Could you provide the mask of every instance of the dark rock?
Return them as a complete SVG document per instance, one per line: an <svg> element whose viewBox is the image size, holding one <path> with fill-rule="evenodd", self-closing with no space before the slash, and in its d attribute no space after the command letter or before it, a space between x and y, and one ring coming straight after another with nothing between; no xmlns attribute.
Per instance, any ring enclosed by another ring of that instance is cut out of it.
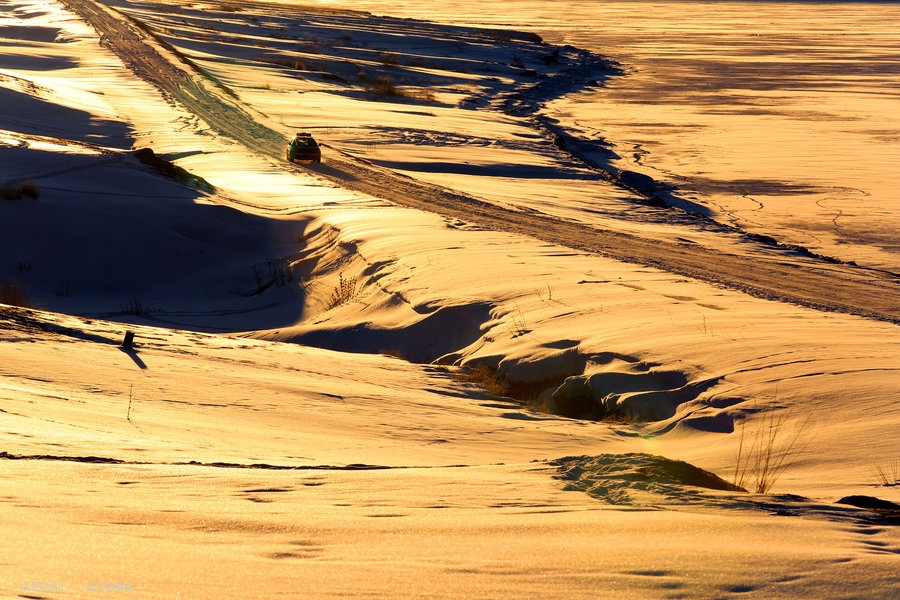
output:
<svg viewBox="0 0 900 600"><path fill-rule="evenodd" d="M838 504L846 504L860 508L871 509L886 509L900 511L900 505L892 502L874 497L862 495L853 495L844 497L837 501Z"/></svg>
<svg viewBox="0 0 900 600"><path fill-rule="evenodd" d="M838 504L845 504L872 511L884 519L892 523L900 524L900 504L865 495L853 495L844 497L837 501Z"/></svg>

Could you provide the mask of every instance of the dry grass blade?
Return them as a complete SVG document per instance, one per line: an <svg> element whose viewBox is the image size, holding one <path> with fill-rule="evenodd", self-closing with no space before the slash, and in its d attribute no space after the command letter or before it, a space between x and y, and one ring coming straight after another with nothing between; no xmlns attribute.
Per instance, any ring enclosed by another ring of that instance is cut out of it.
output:
<svg viewBox="0 0 900 600"><path fill-rule="evenodd" d="M879 485L886 486L893 486L900 485L900 460L895 459L887 463L876 464L873 468L873 473Z"/></svg>

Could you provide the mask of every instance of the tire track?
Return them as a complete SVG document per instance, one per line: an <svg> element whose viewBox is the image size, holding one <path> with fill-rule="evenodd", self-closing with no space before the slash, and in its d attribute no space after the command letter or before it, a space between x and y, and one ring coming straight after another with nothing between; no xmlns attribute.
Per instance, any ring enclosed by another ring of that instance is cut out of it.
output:
<svg viewBox="0 0 900 600"><path fill-rule="evenodd" d="M415 180L330 148L327 163L306 167L285 164L285 168L311 171L347 189L378 197L393 203L475 223L491 229L532 237L543 241L628 262L649 266L770 300L787 302L816 309L840 312L900 324L900 278L893 274L798 256L785 249L772 253L773 247L761 245L759 255L747 256L730 254L691 244L680 244L649 239L535 213L510 210L449 189ZM59 0L71 11L77 14L98 32L101 43L115 53L138 76L158 88L167 97L178 102L220 133L234 139L252 151L280 161L285 136L260 123L229 91L203 79L202 71L172 47L154 37L142 24L94 0Z"/></svg>

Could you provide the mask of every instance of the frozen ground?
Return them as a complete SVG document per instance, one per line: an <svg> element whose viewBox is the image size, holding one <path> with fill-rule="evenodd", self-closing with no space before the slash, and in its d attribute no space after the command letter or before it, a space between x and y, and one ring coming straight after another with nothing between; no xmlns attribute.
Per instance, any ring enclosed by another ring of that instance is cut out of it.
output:
<svg viewBox="0 0 900 600"><path fill-rule="evenodd" d="M4 597L85 597L103 587L154 597L336 597L798 597L893 597L900 537L889 519L837 501L854 494L898 502L895 446L898 340L895 283L880 274L783 250L661 209L556 145L541 116L545 101L530 85L586 57L566 49L561 63L541 61L555 50L531 38L323 9L291 13L262 4L109 2L118 14L85 0L68 2L100 25L134 18L147 27L98 32L56 3L18 0L0 12L0 143L0 232L4 296L42 310L0 306L0 427L5 547L1 554ZM773 440L772 457L790 449L789 466L763 495L723 489L712 475L692 472L680 459L731 482L747 466L743 484L753 492L760 469L745 460L758 439ZM282 139L300 127L325 142L322 167L282 163ZM810 276L829 273L833 286L871 295L872 318ZM773 301L735 275L774 264ZM458 377L476 367L493 374L506 391L497 398ZM575 222L571 240L550 243L541 231ZM779 291L804 285L830 310ZM391 95L371 83L386 73L408 96ZM597 255L584 240L629 235ZM675 250L709 273L680 272ZM131 150L148 147L165 160L148 164ZM136 333L133 348L120 347L126 329Z"/></svg>

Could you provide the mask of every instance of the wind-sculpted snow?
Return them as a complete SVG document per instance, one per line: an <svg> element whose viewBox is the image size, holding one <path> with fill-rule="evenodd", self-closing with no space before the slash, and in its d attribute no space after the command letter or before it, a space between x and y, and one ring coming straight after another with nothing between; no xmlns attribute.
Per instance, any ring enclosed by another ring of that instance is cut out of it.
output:
<svg viewBox="0 0 900 600"><path fill-rule="evenodd" d="M447 306L439 307L423 315L417 314L414 321L400 324L396 327L390 328L363 323L359 325L337 327L325 325L313 325L296 329L289 335L279 336L280 341L289 341L312 346L349 352L372 353L389 353L417 363L431 363L448 354L475 343L483 334L484 324L490 320L491 305L487 303L477 303L467 306Z"/></svg>
<svg viewBox="0 0 900 600"><path fill-rule="evenodd" d="M577 417L587 414L599 418L614 418L618 416L641 422L660 421L672 418L680 405L695 399L703 392L718 384L718 378L689 382L685 375L677 371L650 371L644 372L607 371L569 377L553 392L551 397L556 406L556 413Z"/></svg>
<svg viewBox="0 0 900 600"><path fill-rule="evenodd" d="M842 598L860 589L876 599L896 596L900 530L889 525L898 500L892 442L900 425L896 404L900 345L894 324L756 299L726 286L810 304L857 275L873 279L836 294L829 307L887 317L885 298L852 295L890 286L885 276L822 261L665 209L611 180L599 138L545 118L546 105L520 117L504 111L504 102L562 66L534 36L252 2L72 1L103 30L103 46L92 28L53 1L13 0L0 4L0 92L13 108L0 113L0 495L3 597L97 596L97 591L133 591L140 597L592 599L610 597ZM723 489L723 480L757 483L759 447L783 457L784 440L801 451L769 495ZM325 145L323 165L311 169L282 162L282 138L305 126ZM558 414L566 389L591 412L586 419ZM386 96L377 79L391 74L400 96ZM367 75L327 58L338 51ZM822 278L803 274L804 265L818 265ZM596 155L597 169L575 158ZM565 95L549 104L571 108Z"/></svg>
<svg viewBox="0 0 900 600"><path fill-rule="evenodd" d="M822 265L819 260L798 258L795 249L787 248L773 252L767 247L751 258L728 254L694 245L678 245L610 231L540 214L513 211L452 190L404 177L349 155L331 151L322 167L309 167L319 175L350 189L383 198L395 203L436 212L491 228L532 236L545 241L661 269L737 289L758 297L795 303L819 309L845 312L900 323L900 291L894 278L848 265ZM281 157L283 137L220 87L198 75L196 69L177 52L158 49L171 46L145 25L143 32L121 13L101 7L92 0L66 0L68 6L89 21L101 34L102 42L116 52L133 70L192 111L218 131L236 139L254 151L272 157ZM565 59L567 49L556 55L526 36L513 40L518 48L533 50L536 62L549 69L555 68L553 61ZM504 76L526 81L534 76L528 72L517 76L507 67L488 65L506 71ZM599 74L597 63L589 64L590 81ZM539 86L533 102L540 102L548 92ZM529 85L522 83L520 95L528 96ZM402 21L401 26L411 28L421 24ZM584 54L575 52L576 62L584 60ZM497 39L483 41L493 49ZM786 258L794 264L786 267ZM568 84L561 89L572 91Z"/></svg>

